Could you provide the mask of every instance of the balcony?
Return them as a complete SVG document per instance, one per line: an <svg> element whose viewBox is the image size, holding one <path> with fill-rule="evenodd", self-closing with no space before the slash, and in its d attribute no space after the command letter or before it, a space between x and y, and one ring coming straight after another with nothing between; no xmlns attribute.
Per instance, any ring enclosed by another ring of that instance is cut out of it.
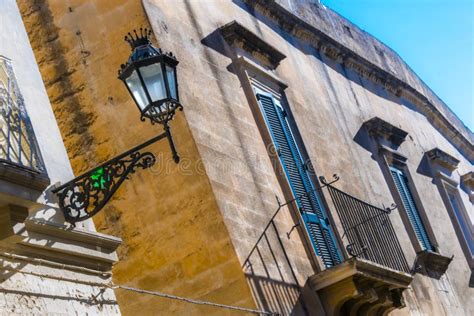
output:
<svg viewBox="0 0 474 316"><path fill-rule="evenodd" d="M404 306L402 291L406 289L413 279L407 262L390 219L391 210L379 208L369 204L346 193L329 184L325 185L340 221L343 231L341 238L345 243L348 256L344 262L334 267L313 275L309 280L312 289L317 292L328 315L385 315L392 310Z"/></svg>
<svg viewBox="0 0 474 316"><path fill-rule="evenodd" d="M410 267L407 262L390 219L392 210L376 207L342 191L324 180L322 185L318 190L320 196L325 196L328 208L328 212L339 219L336 233L344 246L341 259L335 266L316 272L307 271L303 273L295 268L297 259L292 257L293 250L288 244L295 233L308 236L301 215L297 224L292 227L287 221L289 215L280 210L298 209L297 200L305 198L305 194L282 203L277 197L278 207L248 255L242 267L256 296L260 307L283 315L296 314L319 314L323 310L311 310L312 301L317 301L314 295L318 296L327 315L383 315L394 309L404 307L402 292L409 286L413 279ZM307 252L310 258L316 259L312 267L324 267L323 261L308 246ZM291 213L293 219L298 220L298 215Z"/></svg>
<svg viewBox="0 0 474 316"><path fill-rule="evenodd" d="M17 83L10 60L6 57L0 56L0 179L26 187L41 191L50 183L46 173L32 126L27 114L22 96Z"/></svg>

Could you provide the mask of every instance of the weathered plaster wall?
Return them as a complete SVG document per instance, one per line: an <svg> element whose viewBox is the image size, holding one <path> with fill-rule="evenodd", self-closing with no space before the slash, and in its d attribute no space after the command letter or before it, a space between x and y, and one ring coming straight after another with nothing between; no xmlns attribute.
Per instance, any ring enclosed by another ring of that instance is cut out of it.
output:
<svg viewBox="0 0 474 316"><path fill-rule="evenodd" d="M91 314L114 315L120 314L113 290L107 288L95 303L91 301L92 296L99 294L100 289L110 282L110 274L106 271L116 259L114 249L107 249L106 243L117 244L121 241L109 236L97 234L92 223L76 229L69 228L63 225L64 219L59 211L49 188L42 192L5 179L3 174L6 163L2 162L2 180L0 180L0 315L55 314ZM69 180L73 175L64 145L27 35L17 3L13 0L0 0L0 54L11 59L14 73L44 161L47 174L52 184ZM85 239L81 242L77 242L77 234ZM17 173L25 172L21 167Z"/></svg>
<svg viewBox="0 0 474 316"><path fill-rule="evenodd" d="M0 294L0 315L76 315L80 314L107 315L120 315L113 290L108 288L101 294L101 290L108 277L97 274L86 273L62 269L21 260L9 259L0 256L1 267L0 278L1 285ZM97 299L101 304L93 301L93 295L97 295Z"/></svg>
<svg viewBox="0 0 474 316"><path fill-rule="evenodd" d="M290 107L317 174L327 176L336 173L342 177L337 187L376 205L388 205L394 200L379 166L359 136L359 132L363 122L376 115L408 132L409 136L399 150L409 158L408 166L427 212L442 254L455 256L446 275L439 281L416 274L412 287L405 292L408 306L397 313L404 314L447 315L470 314L474 308L472 300L473 290L467 286L471 274L447 212L432 179L421 172L423 153L437 146L462 161L455 173L462 175L473 169L471 163L452 143L447 135L440 130L409 101L391 94L384 89L322 54L308 43L303 42L287 33L269 17L255 11L241 1L191 1L173 2L154 0L145 0L144 4L151 23L164 48L176 52L181 63L180 68L183 101L187 105L186 118L201 155L221 212L224 218L240 261L244 263L275 209L274 195L283 196L265 147L231 59L232 54L216 30L222 25L236 20L286 55L275 73L289 85L286 92ZM281 287L289 289L295 282L290 271L295 272L299 283L303 284L306 277L313 272L302 242L296 231L286 238L294 222L287 212L282 212L276 222L293 269L289 268L283 253L269 250L280 249L275 239L260 249L264 254L253 259L254 273L248 275L257 296L268 298L260 306L285 311L285 306L278 306L278 302L292 302L280 291ZM395 213L391 216L409 263L413 263L415 252L399 215ZM467 194L461 190L463 202L468 209L473 210ZM262 285L254 286L255 279Z"/></svg>
<svg viewBox="0 0 474 316"><path fill-rule="evenodd" d="M206 176L199 160L199 154L183 114L179 113L171 126L181 160L179 167L173 163L166 141L149 147L159 160L152 170L139 171L126 181L106 208L94 219L98 230L121 237L124 242L118 252L120 260L113 269L115 282L149 290L157 290L177 295L248 307L255 306ZM130 54L129 45L122 39L125 34L135 28L148 26L141 2L136 0L96 1L56 1L50 0L25 1L19 0L19 4L46 87L76 175L162 132L160 127L140 122L138 112L122 84L117 78L117 70ZM138 312L142 315L158 314L226 314L224 310L202 307L118 290L116 294L123 314L134 314ZM197 106L200 100L183 98L183 104L193 103ZM179 80L183 83L190 79L180 73ZM174 51L180 58L180 52Z"/></svg>

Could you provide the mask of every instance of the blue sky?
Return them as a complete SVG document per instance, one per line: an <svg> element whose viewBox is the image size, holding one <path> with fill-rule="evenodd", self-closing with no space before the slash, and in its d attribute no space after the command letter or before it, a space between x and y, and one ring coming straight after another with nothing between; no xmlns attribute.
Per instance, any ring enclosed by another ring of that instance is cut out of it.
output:
<svg viewBox="0 0 474 316"><path fill-rule="evenodd" d="M345 17L362 29L371 34L396 51L429 87L446 103L471 131L474 131L474 99L473 95L474 87L474 58L473 54L474 48L474 0L320 0L323 4Z"/></svg>

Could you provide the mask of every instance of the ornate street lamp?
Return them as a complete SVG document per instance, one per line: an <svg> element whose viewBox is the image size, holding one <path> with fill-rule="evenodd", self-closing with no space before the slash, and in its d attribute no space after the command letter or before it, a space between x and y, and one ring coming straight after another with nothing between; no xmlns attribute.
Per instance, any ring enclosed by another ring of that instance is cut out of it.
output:
<svg viewBox="0 0 474 316"><path fill-rule="evenodd" d="M123 81L136 104L140 112L142 121L149 119L152 124L159 124L163 126L165 132L121 154L66 183L51 191L58 196L59 207L63 212L66 220L74 225L76 222L85 220L97 214L105 205L123 182L139 168L145 169L155 165L156 157L150 152L141 153L140 150L164 138L168 139L175 163L179 163L179 157L176 151L169 126L169 121L172 120L177 110L182 110L182 106L179 102L178 86L176 69L178 62L172 53L165 53L160 49L153 46L150 41L151 30L140 28L139 34L134 30L134 36L130 33L124 38L131 46L132 52L126 64L122 64L119 71L119 79Z"/></svg>
<svg viewBox="0 0 474 316"><path fill-rule="evenodd" d="M166 125L168 121L172 118L177 108L183 109L179 102L178 87L176 72L176 67L178 62L172 53L166 53L152 46L149 38L151 31L140 29L140 35L134 30L134 37L130 32L125 38L132 48L132 53L127 63L121 65L119 72L119 78L124 82L140 111L142 121L146 118L150 119L152 123L158 123Z"/></svg>

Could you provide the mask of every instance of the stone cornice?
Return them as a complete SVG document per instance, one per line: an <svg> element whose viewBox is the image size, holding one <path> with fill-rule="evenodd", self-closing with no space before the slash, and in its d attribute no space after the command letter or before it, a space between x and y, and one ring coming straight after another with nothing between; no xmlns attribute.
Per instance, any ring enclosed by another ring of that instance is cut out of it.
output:
<svg viewBox="0 0 474 316"><path fill-rule="evenodd" d="M403 97L415 104L434 126L443 132L470 161L474 161L474 136L450 110L447 106L434 95L429 88L405 65L410 77L418 79L421 86L421 90L431 92L430 98L413 87L410 79L395 76L390 68L385 69L364 57L332 37L297 15L297 12L291 12L276 0L246 0L247 4L271 19L283 29L301 40L310 44L333 60L355 71L363 77L383 86L386 90L399 97ZM383 46L382 49L395 55L392 51L377 40L379 46ZM404 63L397 55L396 62L400 64ZM449 114L443 114L440 109L444 112ZM348 20L347 24L352 25Z"/></svg>
<svg viewBox="0 0 474 316"><path fill-rule="evenodd" d="M231 46L236 46L241 48L256 56L263 55L268 61L272 69L276 68L279 64L286 56L271 45L266 42L241 24L235 20L219 28L220 32L227 43Z"/></svg>
<svg viewBox="0 0 474 316"><path fill-rule="evenodd" d="M378 138L384 139L397 147L401 145L404 141L408 133L401 129L377 117L373 117L373 118L363 123L363 127L368 131L369 135Z"/></svg>
<svg viewBox="0 0 474 316"><path fill-rule="evenodd" d="M434 148L427 152L426 153L427 156L433 164L441 166L447 169L452 172L452 171L456 169L460 161L454 157L445 152L438 148Z"/></svg>

